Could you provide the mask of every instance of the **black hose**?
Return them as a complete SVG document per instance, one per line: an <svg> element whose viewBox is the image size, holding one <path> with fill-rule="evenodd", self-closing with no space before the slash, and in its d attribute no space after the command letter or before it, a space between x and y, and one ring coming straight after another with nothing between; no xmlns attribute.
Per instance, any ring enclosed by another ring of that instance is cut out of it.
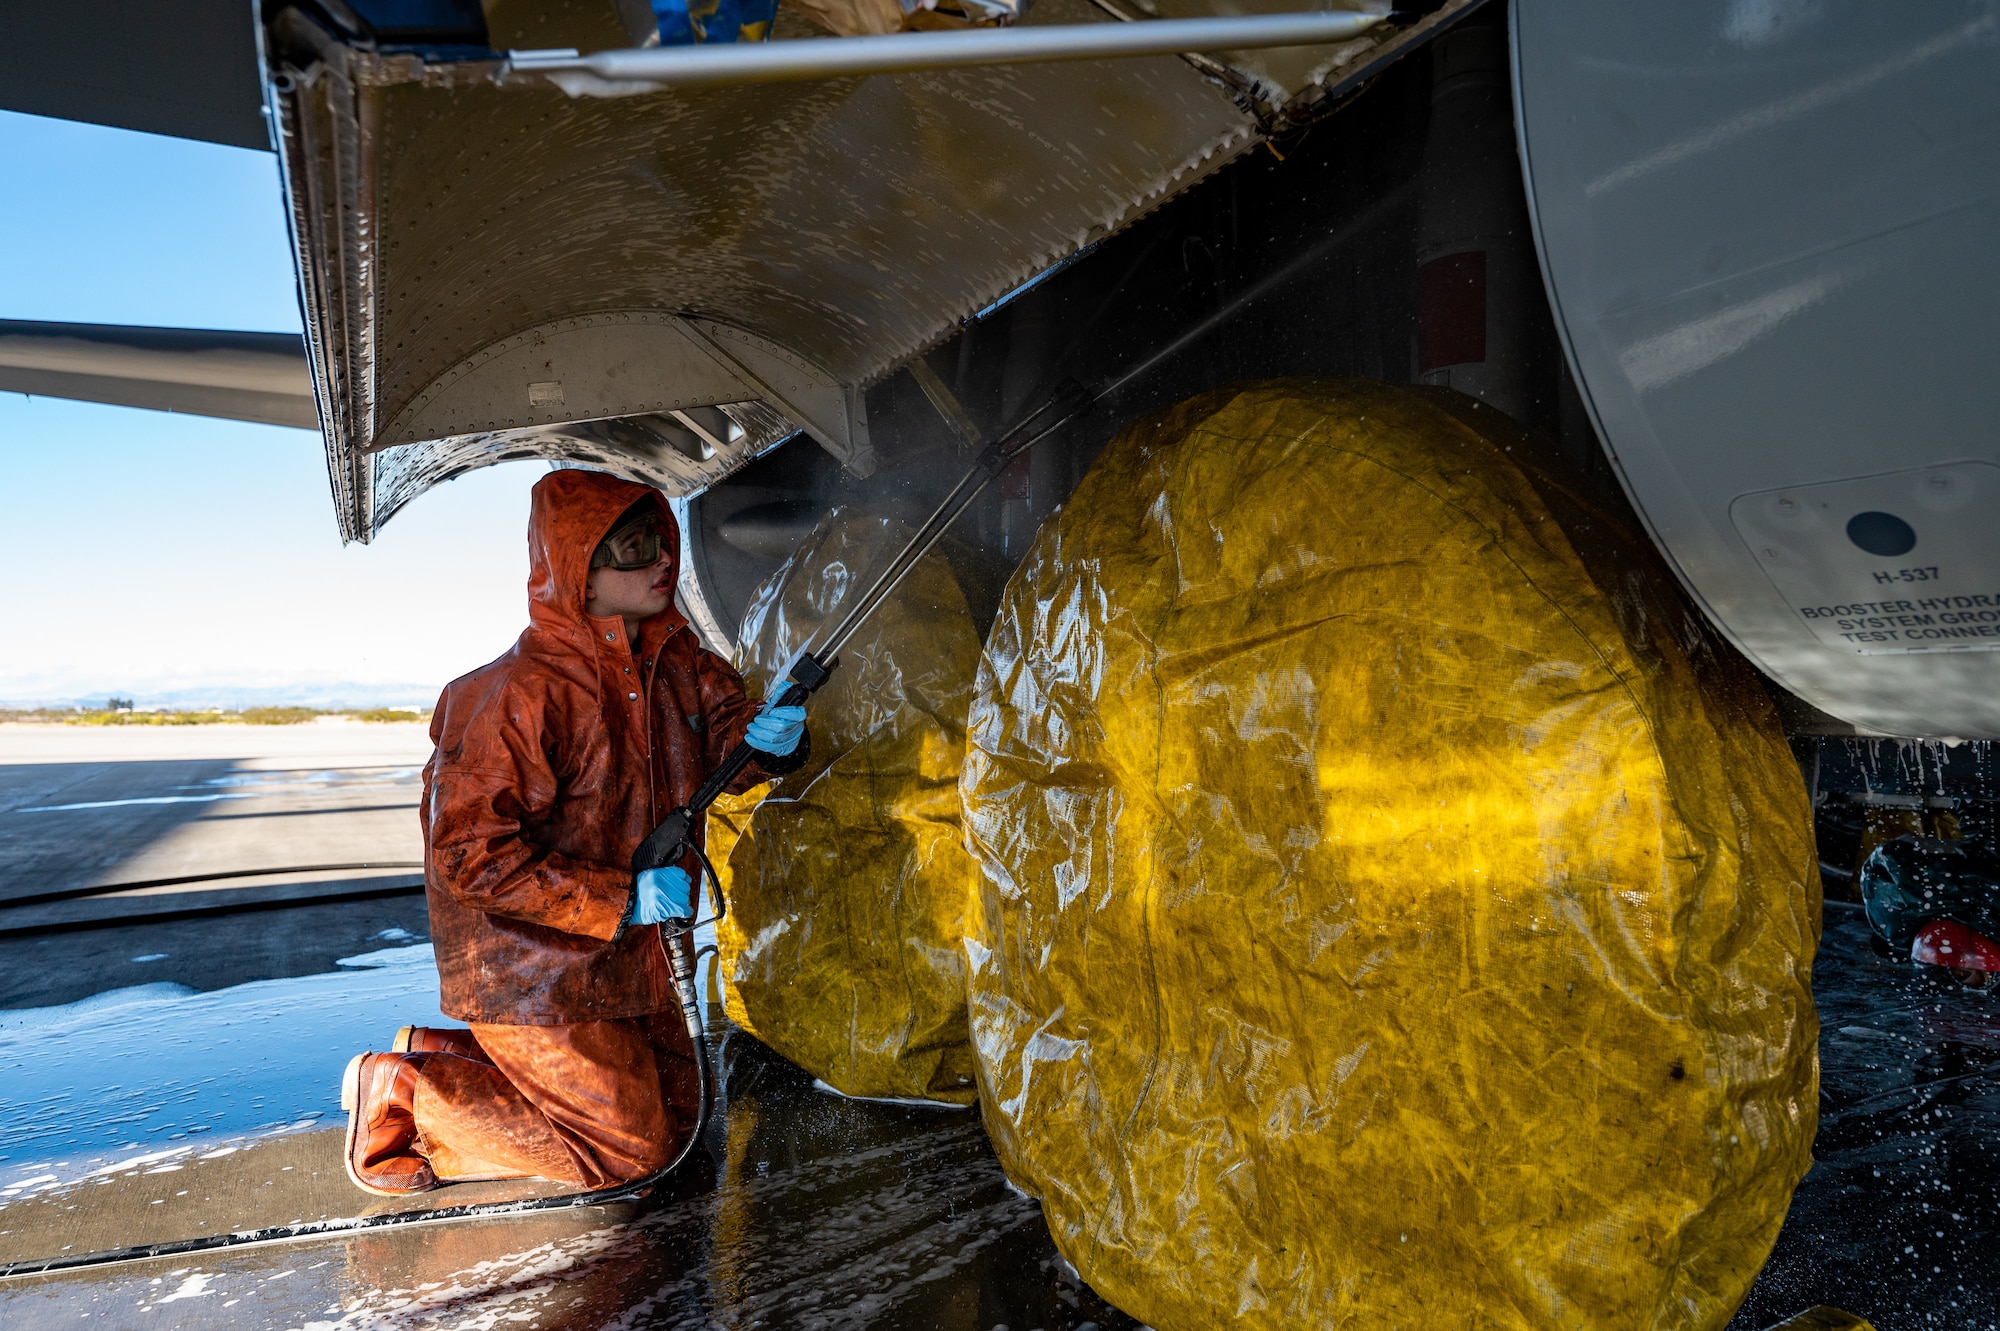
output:
<svg viewBox="0 0 2000 1331"><path fill-rule="evenodd" d="M717 923L726 918L726 902L718 876L704 849L699 842L691 842L691 847L703 867L710 885L710 891L715 913L710 922ZM712 946L702 950L714 950ZM701 954L698 950L697 955L697 960Z"/></svg>

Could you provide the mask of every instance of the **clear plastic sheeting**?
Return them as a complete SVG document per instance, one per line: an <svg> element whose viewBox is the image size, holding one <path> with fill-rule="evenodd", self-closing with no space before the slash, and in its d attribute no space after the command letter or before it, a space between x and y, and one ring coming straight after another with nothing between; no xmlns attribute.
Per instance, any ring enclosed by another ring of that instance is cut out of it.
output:
<svg viewBox="0 0 2000 1331"><path fill-rule="evenodd" d="M1860 891L1870 924L1896 951L1907 954L1919 931L1933 919L1953 919L1991 938L2000 938L2000 857L1991 846L1975 842L1903 836L1882 843L1864 860L1859 873Z"/></svg>
<svg viewBox="0 0 2000 1331"><path fill-rule="evenodd" d="M1809 1158L1817 1105L1816 1020L1809 987L1819 908L1808 797L1766 696L1742 664L1712 646L1641 539L1527 465L1528 442L1495 414L1456 394L1343 381L1296 381L1208 394L1130 428L1111 443L1064 511L1044 527L1005 596L980 672L962 792L983 886L968 934L971 1021L985 1120L1011 1178L1041 1198L1056 1244L1097 1291L1150 1326L1723 1327L1767 1256Z"/></svg>
<svg viewBox="0 0 2000 1331"><path fill-rule="evenodd" d="M924 558L845 648L832 680L810 704L812 758L803 769L747 795L717 802L708 835L730 908L717 932L728 1014L739 1024L844 1095L972 1103L976 1097L967 1030L962 940L974 869L962 844L957 787L980 641L959 586L942 555ZM752 687L771 692L814 632L829 625L913 533L902 522L836 509L755 595L740 632L738 664Z"/></svg>

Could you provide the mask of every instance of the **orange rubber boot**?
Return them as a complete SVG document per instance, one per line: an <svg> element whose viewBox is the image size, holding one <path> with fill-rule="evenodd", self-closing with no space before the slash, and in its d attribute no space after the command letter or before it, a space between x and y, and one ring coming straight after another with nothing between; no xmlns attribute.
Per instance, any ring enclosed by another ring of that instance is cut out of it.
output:
<svg viewBox="0 0 2000 1331"><path fill-rule="evenodd" d="M463 1028L436 1028L406 1025L399 1029L391 1046L392 1051L398 1053L443 1053L471 1059L491 1065L492 1061L482 1048L473 1032Z"/></svg>
<svg viewBox="0 0 2000 1331"><path fill-rule="evenodd" d="M345 1141L345 1167L350 1180L365 1191L388 1197L427 1191L438 1184L429 1162L415 1148L417 1133L412 1107L417 1084L416 1074L425 1056L396 1053L363 1053L351 1060L342 1079L342 1106L349 1116Z"/></svg>

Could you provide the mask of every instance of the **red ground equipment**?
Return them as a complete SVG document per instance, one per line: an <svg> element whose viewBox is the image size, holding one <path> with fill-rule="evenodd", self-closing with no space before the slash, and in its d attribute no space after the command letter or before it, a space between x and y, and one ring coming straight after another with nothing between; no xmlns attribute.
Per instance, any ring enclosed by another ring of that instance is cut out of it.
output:
<svg viewBox="0 0 2000 1331"><path fill-rule="evenodd" d="M1972 988L1983 988L1996 983L1996 976L2000 976L2000 945L1977 931L1953 919L1939 918L1924 924L1913 941L1910 954L1913 961L1947 968L1960 983Z"/></svg>

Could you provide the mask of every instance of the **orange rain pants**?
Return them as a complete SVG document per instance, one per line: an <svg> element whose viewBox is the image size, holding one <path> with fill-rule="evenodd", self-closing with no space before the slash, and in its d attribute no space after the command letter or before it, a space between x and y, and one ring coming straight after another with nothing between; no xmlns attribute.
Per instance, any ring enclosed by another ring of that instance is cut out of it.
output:
<svg viewBox="0 0 2000 1331"><path fill-rule="evenodd" d="M421 1054L413 1109L417 1132L416 1149L426 1156L440 1182L532 1176L593 1189L638 1178L668 1164L696 1124L700 1084L686 1027L676 1010L640 1017L559 1025L472 1024L471 1029L490 1063L446 1053Z"/></svg>

